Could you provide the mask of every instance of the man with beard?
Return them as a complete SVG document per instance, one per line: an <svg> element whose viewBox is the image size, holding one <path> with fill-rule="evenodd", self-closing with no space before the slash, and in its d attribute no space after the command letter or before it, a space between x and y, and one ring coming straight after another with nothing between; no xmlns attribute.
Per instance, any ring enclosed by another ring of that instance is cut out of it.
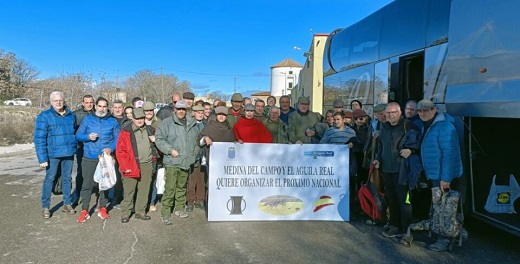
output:
<svg viewBox="0 0 520 264"><path fill-rule="evenodd" d="M76 154L77 169L77 173L75 181L75 186L74 199L73 204L77 204L80 199L80 194L83 180L81 162L82 164L83 152L83 142L78 142ZM84 95L82 101L82 106L74 112L76 118L76 122L77 126L79 126L84 117L91 114L94 110L94 99L92 95Z"/></svg>
<svg viewBox="0 0 520 264"><path fill-rule="evenodd" d="M263 123L271 134L273 138L272 143L286 144L289 142L288 137L288 130L287 125L279 118L280 114L279 108L275 106L271 106L269 109L269 118L263 121Z"/></svg>
<svg viewBox="0 0 520 264"><path fill-rule="evenodd" d="M204 176L206 168L206 161L202 159L205 155L205 148L200 148L194 164L191 166L190 171L191 173L188 180L187 199L187 204L186 211L192 213L194 206L201 209L205 210L205 183ZM207 122L204 118L204 107L200 105L196 105L192 108L193 112L193 115L196 121L197 126L201 132L207 123Z"/></svg>
<svg viewBox="0 0 520 264"><path fill-rule="evenodd" d="M81 123L76 134L76 139L80 142L84 142L84 155L82 163L83 185L81 190L82 206L82 210L77 222L82 223L90 218L89 212L89 208L92 193L95 183L93 178L99 160L98 156L104 153L109 155L115 151L117 140L120 133L120 127L116 118L113 117L108 109L108 100L100 96L96 101L95 106L95 112L91 115L85 117ZM98 211L98 215L101 219L105 219L109 218L108 212L106 207L108 202L107 197L109 191L100 191L99 200L100 198L100 207Z"/></svg>
<svg viewBox="0 0 520 264"><path fill-rule="evenodd" d="M74 214L75 212L71 205L70 193L71 187L71 175L73 164L74 155L76 152L77 144L74 135L76 124L74 115L64 104L63 93L55 91L50 96L51 108L38 115L35 126L34 141L37 156L40 167L46 170L42 191L41 201L42 207L42 216L45 220L51 217L50 206L52 184L58 172L58 168L61 168L62 185L63 195L63 207L62 211L68 214Z"/></svg>

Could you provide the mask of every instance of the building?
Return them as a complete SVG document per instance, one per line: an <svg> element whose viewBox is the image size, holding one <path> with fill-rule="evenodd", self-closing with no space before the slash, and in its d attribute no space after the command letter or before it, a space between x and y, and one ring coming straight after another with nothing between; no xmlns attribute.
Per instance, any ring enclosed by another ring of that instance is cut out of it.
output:
<svg viewBox="0 0 520 264"><path fill-rule="evenodd" d="M290 95L292 90L298 83L298 78L299 74L303 67L302 65L295 61L289 58L287 58L281 62L271 67L271 90L270 94L278 98L283 95Z"/></svg>
<svg viewBox="0 0 520 264"><path fill-rule="evenodd" d="M307 59L303 68L299 73L299 82L291 92L292 102L297 102L298 97L303 96L308 96L311 101L310 110L324 114L327 109L323 109L323 54L326 41L329 34L314 34L311 45L308 52L305 52L304 55Z"/></svg>

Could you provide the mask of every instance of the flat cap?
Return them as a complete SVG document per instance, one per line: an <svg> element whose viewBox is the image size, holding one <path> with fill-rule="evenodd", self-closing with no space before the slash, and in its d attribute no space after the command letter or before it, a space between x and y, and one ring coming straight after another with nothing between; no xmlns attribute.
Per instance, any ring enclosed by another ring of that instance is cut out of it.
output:
<svg viewBox="0 0 520 264"><path fill-rule="evenodd" d="M339 107L343 107L345 106L343 101L339 99L337 99L333 102L333 106L334 108Z"/></svg>
<svg viewBox="0 0 520 264"><path fill-rule="evenodd" d="M145 117L144 110L143 108L135 108L132 113L133 118L136 119L140 119Z"/></svg>
<svg viewBox="0 0 520 264"><path fill-rule="evenodd" d="M176 109L181 108L182 108L186 109L187 107L186 102L184 100L180 100L176 102L175 107Z"/></svg>
<svg viewBox="0 0 520 264"><path fill-rule="evenodd" d="M303 96L302 96L298 98L298 103L305 104L310 104L310 100L309 97Z"/></svg>
<svg viewBox="0 0 520 264"><path fill-rule="evenodd" d="M149 101L148 101L144 103L142 107L144 111L145 109L145 111L148 110L154 110L155 106L153 102Z"/></svg>
<svg viewBox="0 0 520 264"><path fill-rule="evenodd" d="M436 106L434 104L431 100L426 99L422 99L424 100L419 101L417 105L417 110L428 110Z"/></svg>
<svg viewBox="0 0 520 264"><path fill-rule="evenodd" d="M231 98L231 101L240 102L244 101L243 100L243 96L239 93L234 93Z"/></svg>
<svg viewBox="0 0 520 264"><path fill-rule="evenodd" d="M195 97L195 95L191 92L186 92L184 93L183 94L183 99L194 99Z"/></svg>
<svg viewBox="0 0 520 264"><path fill-rule="evenodd" d="M224 106L219 106L215 108L215 112L218 116L218 114L223 114L227 115L228 113L228 108Z"/></svg>
<svg viewBox="0 0 520 264"><path fill-rule="evenodd" d="M192 110L195 111L204 111L205 108L203 106L199 105L196 105L192 107Z"/></svg>
<svg viewBox="0 0 520 264"><path fill-rule="evenodd" d="M383 103L381 104L379 104L374 107L373 110L374 113L378 113L385 110L387 106L387 104Z"/></svg>
<svg viewBox="0 0 520 264"><path fill-rule="evenodd" d="M244 110L247 111L254 111L256 110L254 105L250 104L246 104L248 105L245 105Z"/></svg>

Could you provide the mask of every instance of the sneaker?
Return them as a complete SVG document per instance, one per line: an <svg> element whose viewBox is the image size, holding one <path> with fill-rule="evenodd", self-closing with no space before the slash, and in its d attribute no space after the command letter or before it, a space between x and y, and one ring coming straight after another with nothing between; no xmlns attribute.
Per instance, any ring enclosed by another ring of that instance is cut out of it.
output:
<svg viewBox="0 0 520 264"><path fill-rule="evenodd" d="M175 211L174 215L175 213L175 217L176 216L183 218L187 218L189 216L187 212L183 211Z"/></svg>
<svg viewBox="0 0 520 264"><path fill-rule="evenodd" d="M186 208L186 212L193 212L194 207L193 204L188 204Z"/></svg>
<svg viewBox="0 0 520 264"><path fill-rule="evenodd" d="M396 237L397 236L401 236L401 235L398 228L393 226L390 226L388 230L383 231L382 235L388 238Z"/></svg>
<svg viewBox="0 0 520 264"><path fill-rule="evenodd" d="M150 205L149 211L153 212L157 211L157 207L154 205Z"/></svg>
<svg viewBox="0 0 520 264"><path fill-rule="evenodd" d="M113 205L112 208L114 209L121 210L121 208L120 204L115 204L117 205Z"/></svg>
<svg viewBox="0 0 520 264"><path fill-rule="evenodd" d="M161 219L164 225L171 225L173 224L172 219L171 217L161 217Z"/></svg>
<svg viewBox="0 0 520 264"><path fill-rule="evenodd" d="M401 245L408 247L412 247L411 246L413 239L413 235L410 234L410 236L406 236L406 235L402 237L401 242L400 240Z"/></svg>
<svg viewBox="0 0 520 264"><path fill-rule="evenodd" d="M108 212L106 208L107 207L101 207L100 209L99 207L98 213L98 217L100 217L102 219L108 219L109 217Z"/></svg>
<svg viewBox="0 0 520 264"><path fill-rule="evenodd" d="M77 222L79 223L83 223L88 219L90 218L89 212L86 210L82 210L79 217L78 216Z"/></svg>
<svg viewBox="0 0 520 264"><path fill-rule="evenodd" d="M51 215L49 208L44 208L42 211L42 215L43 219L48 219L52 216Z"/></svg>
<svg viewBox="0 0 520 264"><path fill-rule="evenodd" d="M62 212L63 212L67 214L72 215L76 213L76 210L71 207L73 206L69 205L65 205L64 207L63 205Z"/></svg>

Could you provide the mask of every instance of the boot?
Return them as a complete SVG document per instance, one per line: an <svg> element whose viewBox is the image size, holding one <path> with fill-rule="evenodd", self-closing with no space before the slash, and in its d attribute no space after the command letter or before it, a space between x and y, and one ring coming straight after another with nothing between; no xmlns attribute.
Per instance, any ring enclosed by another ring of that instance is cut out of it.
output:
<svg viewBox="0 0 520 264"><path fill-rule="evenodd" d="M432 244L427 246L428 249L437 252L446 251L450 250L451 239L444 237L439 237L436 242Z"/></svg>

